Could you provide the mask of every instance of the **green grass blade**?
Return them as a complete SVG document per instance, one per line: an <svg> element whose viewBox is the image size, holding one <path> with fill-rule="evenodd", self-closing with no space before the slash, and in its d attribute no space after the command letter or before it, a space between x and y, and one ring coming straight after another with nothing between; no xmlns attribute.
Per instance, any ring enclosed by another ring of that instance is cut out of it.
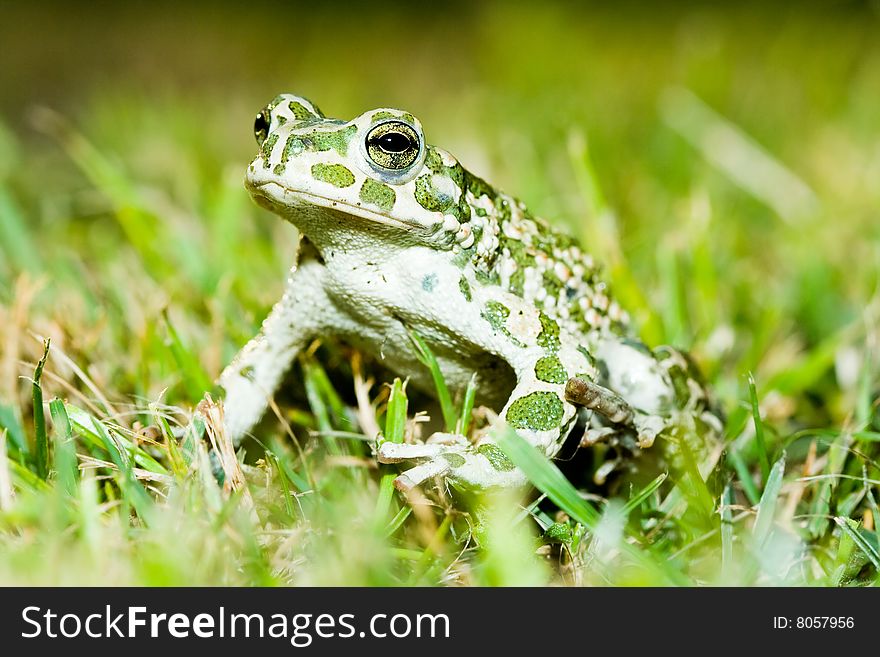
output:
<svg viewBox="0 0 880 657"><path fill-rule="evenodd" d="M299 493L315 489L316 486L306 455L300 452L301 459L300 464L302 468L302 473L295 469L289 459L277 456L276 463L283 472L285 477ZM273 443L269 449L276 455L280 455L284 453L284 449L278 443Z"/></svg>
<svg viewBox="0 0 880 657"><path fill-rule="evenodd" d="M753 375L749 372L748 379L750 402L755 431L755 440L759 455L759 461L762 474L762 482L766 483L768 479L770 471L770 464L765 441L764 430L764 424L761 418L755 382Z"/></svg>
<svg viewBox="0 0 880 657"><path fill-rule="evenodd" d="M39 477L31 468L16 461L7 460L13 480L14 485L18 488L47 492L51 491L51 484Z"/></svg>
<svg viewBox="0 0 880 657"><path fill-rule="evenodd" d="M454 432L458 415L456 411L449 391L437 361L427 344L415 331L410 330L409 335L416 348L417 354L420 360L430 371L437 393L447 431Z"/></svg>
<svg viewBox="0 0 880 657"><path fill-rule="evenodd" d="M156 466L164 472L165 469L150 457L146 458L144 453L136 448L125 438L108 429L104 423L81 410L67 404L68 416L75 431L97 444L106 451L117 470L116 479L122 494L122 503L131 505L145 523L149 524L152 508L152 499L137 479L132 469L132 461L136 459L129 451L140 452L142 462Z"/></svg>
<svg viewBox="0 0 880 657"><path fill-rule="evenodd" d="M837 548L833 564L834 567L830 578L835 586L842 586L852 579L854 562L855 544L853 538L853 534L842 530L840 534Z"/></svg>
<svg viewBox="0 0 880 657"><path fill-rule="evenodd" d="M407 418L408 400L406 394L406 383L395 377L391 390L385 415L385 432L379 441L388 441L394 443L403 443ZM379 493L376 505L376 517L378 522L385 523L392 503L394 492L394 481L397 475L392 471L382 475L379 485Z"/></svg>
<svg viewBox="0 0 880 657"><path fill-rule="evenodd" d="M315 359L309 359L310 374L317 390L325 401L330 414L332 423L335 428L345 431L354 431L356 428L346 413L346 406L330 379L324 367Z"/></svg>
<svg viewBox="0 0 880 657"><path fill-rule="evenodd" d="M779 495L782 485L785 466L785 452L770 470L759 505L757 515L753 529L753 535L757 546L763 546L769 536L773 526Z"/></svg>
<svg viewBox="0 0 880 657"><path fill-rule="evenodd" d="M285 510L289 519L293 520L297 517L290 480L285 471L280 465L278 456L268 449L265 453L267 462L272 466L275 471L277 479L281 485Z"/></svg>
<svg viewBox="0 0 880 657"><path fill-rule="evenodd" d="M311 356L302 356L300 360L303 376L303 382L309 405L317 424L318 432L324 435L324 443L328 452L332 455L340 455L345 453L346 447L332 436L334 429L334 414L331 401L323 394L323 387L321 374L322 370Z"/></svg>
<svg viewBox="0 0 880 657"><path fill-rule="evenodd" d="M177 477L182 479L187 474L192 458L181 446L168 421L160 411L151 403L150 408L154 422L160 429L167 448L169 467L170 471Z"/></svg>
<svg viewBox="0 0 880 657"><path fill-rule="evenodd" d="M857 424L859 428L864 428L868 426L871 420L873 414L872 393L875 389L875 374L873 365L876 361L875 357L871 350L867 348L859 375L857 390L855 417Z"/></svg>
<svg viewBox="0 0 880 657"><path fill-rule="evenodd" d="M718 521L714 497L702 475L695 455L686 436L680 434L674 438L680 459L680 466L675 475L675 488L673 493L679 492L687 502L687 513L691 519L691 523L697 531L706 532L717 530ZM669 503L665 501L664 508L668 508ZM675 498L670 494L670 500Z"/></svg>
<svg viewBox="0 0 880 657"><path fill-rule="evenodd" d="M169 340L168 344L183 380L184 385L190 398L195 401L202 398L204 394L212 389L213 385L210 379L205 372L198 358L183 342L177 330L169 316L167 310L163 310L163 318L168 334Z"/></svg>
<svg viewBox="0 0 880 657"><path fill-rule="evenodd" d="M301 360L301 364L303 371L303 380L309 405L316 419L318 430L323 433L331 433L334 429L330 410L320 390L320 385L318 381L312 359L304 356Z"/></svg>
<svg viewBox="0 0 880 657"><path fill-rule="evenodd" d="M44 351L35 369L32 383L34 428L35 432L35 455L36 469L38 476L45 480L48 475L48 445L41 382L42 372L49 354L50 340L46 339L44 343Z"/></svg>
<svg viewBox="0 0 880 657"><path fill-rule="evenodd" d="M29 446L23 429L17 417L13 406L9 405L0 405L0 430L6 430L8 439L18 452L26 458L29 454Z"/></svg>
<svg viewBox="0 0 880 657"><path fill-rule="evenodd" d="M639 493L626 502L623 508L623 515L627 515L637 508L657 490L668 477L668 473L664 472L659 475L642 489Z"/></svg>
<svg viewBox="0 0 880 657"><path fill-rule="evenodd" d="M826 456L826 464L822 474L829 475L826 479L817 480L814 485L815 489L814 497L810 512L811 518L808 524L808 530L812 536L817 538L825 533L829 524L829 517L831 513L831 507L838 489L838 480L836 476L843 472L850 450L852 435L847 432L839 432L829 446Z"/></svg>
<svg viewBox="0 0 880 657"><path fill-rule="evenodd" d="M880 508L878 508L878 504L871 488L866 483L866 498L869 504L869 509L871 510L874 527L874 541L880 545Z"/></svg>
<svg viewBox="0 0 880 657"><path fill-rule="evenodd" d="M556 505L574 519L590 529L594 529L599 521L601 515L591 504L584 500L573 486L552 462L510 428L496 432L495 437L499 446L517 467L521 469L536 488L547 495Z"/></svg>
<svg viewBox="0 0 880 657"><path fill-rule="evenodd" d="M572 518L587 528L590 532L595 532L601 520L601 516L594 506L582 498L574 487L551 461L509 427L495 431L494 437L497 443L514 464L522 470L532 484ZM630 559L663 584L687 585L689 580L671 568L668 562L657 558L623 540L616 547Z"/></svg>
<svg viewBox="0 0 880 657"><path fill-rule="evenodd" d="M198 446L205 435L206 429L204 418L198 413L192 415L191 422L185 428L183 437L180 441L180 446L183 457L188 467L198 458Z"/></svg>
<svg viewBox="0 0 880 657"><path fill-rule="evenodd" d="M54 467L58 483L62 491L70 498L74 498L78 495L79 479L79 474L71 424L62 400L56 398L51 401L49 406L53 427L54 449Z"/></svg>
<svg viewBox="0 0 880 657"><path fill-rule="evenodd" d="M390 537L394 535L412 513L412 507L408 506L402 506L388 524L386 528L386 537Z"/></svg>
<svg viewBox="0 0 880 657"><path fill-rule="evenodd" d="M455 431L458 434L467 436L469 431L475 401L476 391L476 373L474 373L470 379L466 388L464 396L460 416Z"/></svg>
<svg viewBox="0 0 880 657"><path fill-rule="evenodd" d="M753 506L757 505L760 501L760 493L752 479L752 475L748 468L748 466L740 453L734 449L728 452L727 458L737 474L738 479L745 495Z"/></svg>
<svg viewBox="0 0 880 657"><path fill-rule="evenodd" d="M13 506L14 492L11 477L7 448L7 431L4 429L0 429L0 516Z"/></svg>
<svg viewBox="0 0 880 657"><path fill-rule="evenodd" d="M722 564L721 572L725 582L733 581L734 552L733 550L734 534L732 507L735 503L735 493L732 485L727 483L722 494L721 505L721 540L722 550L721 554Z"/></svg>
<svg viewBox="0 0 880 657"><path fill-rule="evenodd" d="M859 530L858 523L848 518L838 516L834 518L835 523L840 527L843 532L849 536L852 541L868 558L877 570L880 571L880 551L866 539Z"/></svg>

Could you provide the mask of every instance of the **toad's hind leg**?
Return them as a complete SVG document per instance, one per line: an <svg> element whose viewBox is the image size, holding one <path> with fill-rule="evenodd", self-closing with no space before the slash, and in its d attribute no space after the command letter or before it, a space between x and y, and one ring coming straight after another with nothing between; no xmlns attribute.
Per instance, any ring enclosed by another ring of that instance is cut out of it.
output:
<svg viewBox="0 0 880 657"><path fill-rule="evenodd" d="M409 444L385 442L379 445L377 452L379 462L389 464L417 460L421 462L405 471L395 479L394 484L399 490L406 491L433 477L442 476L465 482L480 488L492 486L502 486L515 487L525 483L524 477L493 444L486 443L474 449L462 435L461 440L442 443L431 443ZM492 464L492 469L487 468L487 461Z"/></svg>
<svg viewBox="0 0 880 657"><path fill-rule="evenodd" d="M471 336L475 345L485 353L506 363L515 375L516 383L498 417L506 426L495 425L495 430L510 431L548 458L554 458L576 421L577 407L564 399L564 388L570 374L581 373L588 378L596 378L597 373L575 338L561 328L557 322L530 304L502 290L485 286L474 287L472 298L459 305L455 312L445 311L446 329L458 334ZM377 455L381 463L396 463L413 460L419 462L399 478L398 484L405 487L441 473L447 482L470 490L521 486L527 482L526 476L495 442L491 431L472 446L465 440L452 444L429 443L409 445L383 443L378 446Z"/></svg>

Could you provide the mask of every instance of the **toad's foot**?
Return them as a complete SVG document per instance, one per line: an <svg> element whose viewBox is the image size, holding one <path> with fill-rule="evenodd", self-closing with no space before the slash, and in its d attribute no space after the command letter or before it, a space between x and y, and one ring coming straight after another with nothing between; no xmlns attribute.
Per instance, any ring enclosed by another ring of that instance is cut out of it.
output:
<svg viewBox="0 0 880 657"><path fill-rule="evenodd" d="M526 484L526 478L494 443L484 442L476 447L468 443L464 437L451 434L441 434L430 437L427 443L410 444L383 442L378 445L377 454L379 462L388 464L412 461L420 462L397 477L394 482L396 489L407 491L431 478L441 476L452 483L461 485L471 489L481 489L497 487L517 487Z"/></svg>
<svg viewBox="0 0 880 657"><path fill-rule="evenodd" d="M647 414L633 407L622 397L611 390L586 379L574 377L569 379L565 388L566 399L570 402L592 410L603 417L612 424L630 429L636 433L640 448L648 448L653 444L656 437L667 425L667 420L658 415ZM618 432L614 427L604 427L589 430L581 442L582 446L588 446L607 439Z"/></svg>

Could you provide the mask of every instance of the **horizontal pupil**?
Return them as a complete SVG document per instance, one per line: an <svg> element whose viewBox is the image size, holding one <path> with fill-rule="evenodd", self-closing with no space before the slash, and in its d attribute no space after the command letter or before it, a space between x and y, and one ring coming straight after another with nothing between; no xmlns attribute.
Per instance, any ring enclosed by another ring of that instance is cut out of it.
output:
<svg viewBox="0 0 880 657"><path fill-rule="evenodd" d="M411 146L410 139L404 134L397 132L390 132L378 138L377 143L382 150L393 153L400 153L408 150Z"/></svg>

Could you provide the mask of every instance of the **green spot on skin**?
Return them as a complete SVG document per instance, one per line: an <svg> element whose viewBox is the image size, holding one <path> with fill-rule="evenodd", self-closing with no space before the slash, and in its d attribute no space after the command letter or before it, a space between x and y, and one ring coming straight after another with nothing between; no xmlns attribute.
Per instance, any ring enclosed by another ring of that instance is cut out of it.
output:
<svg viewBox="0 0 880 657"><path fill-rule="evenodd" d="M452 166L445 168L447 174L461 191L465 188L464 180L465 172L462 166L458 162Z"/></svg>
<svg viewBox="0 0 880 657"><path fill-rule="evenodd" d="M560 360L555 355L541 358L537 362L535 366L535 373L537 378L542 381L549 383L560 384L564 383L568 380L568 376Z"/></svg>
<svg viewBox="0 0 880 657"><path fill-rule="evenodd" d="M499 302L491 301L486 304L483 314L483 316L494 330L505 330L505 324L510 312L508 308Z"/></svg>
<svg viewBox="0 0 880 657"><path fill-rule="evenodd" d="M320 118L320 116L314 113L302 104L296 101L289 101L291 102L287 105L297 121L304 121L316 118Z"/></svg>
<svg viewBox="0 0 880 657"><path fill-rule="evenodd" d="M497 285L500 281L500 275L495 269L487 273L478 269L474 273L475 276L478 282L485 285Z"/></svg>
<svg viewBox="0 0 880 657"><path fill-rule="evenodd" d="M418 203L424 208L429 211L442 212L452 206L452 200L449 196L439 192L432 185L430 175L426 174L417 178L416 182L415 197Z"/></svg>
<svg viewBox="0 0 880 657"><path fill-rule="evenodd" d="M494 469L503 472L513 470L515 465L500 448L493 444L489 443L483 443L476 450L486 458Z"/></svg>
<svg viewBox="0 0 880 657"><path fill-rule="evenodd" d="M519 347L525 347L524 343L511 334L505 325L510 312L508 308L499 302L491 301L485 305L482 315L494 330L499 331L511 340L513 344Z"/></svg>
<svg viewBox="0 0 880 657"><path fill-rule="evenodd" d="M297 135L290 135L286 140L281 159L283 164L287 163L291 156L299 155L305 148L301 138Z"/></svg>
<svg viewBox="0 0 880 657"><path fill-rule="evenodd" d="M465 195L461 194L459 198L459 202L457 205L453 205L451 212L457 218L460 223L468 222L471 220L472 216L471 206L467 203Z"/></svg>
<svg viewBox="0 0 880 657"><path fill-rule="evenodd" d="M559 298L559 293L564 286L561 280L550 270L548 270L543 273L542 281L548 297Z"/></svg>
<svg viewBox="0 0 880 657"><path fill-rule="evenodd" d="M510 277L509 284L509 290L518 296L522 297L524 293L525 277L525 271L523 267L519 266L517 268Z"/></svg>
<svg viewBox="0 0 880 657"><path fill-rule="evenodd" d="M475 245L468 249L461 249L457 254L453 256L452 261L453 264L460 269L464 269L471 261L476 250ZM439 226L438 228L435 228L435 232L440 230Z"/></svg>
<svg viewBox="0 0 880 657"><path fill-rule="evenodd" d="M436 286L438 282L438 277L434 272L429 274L425 275L422 281L422 289L428 292L432 292Z"/></svg>
<svg viewBox="0 0 880 657"><path fill-rule="evenodd" d="M516 264L516 269L511 275L508 285L509 291L518 296L522 297L524 292L525 276L526 269L535 265L535 257L527 251L526 246L519 240L508 237L502 233L499 237L500 245L502 249L506 248L510 253L510 255Z"/></svg>
<svg viewBox="0 0 880 657"><path fill-rule="evenodd" d="M465 298L468 302L472 301L472 295L471 291L470 286L466 278L462 276L459 281L459 288Z"/></svg>
<svg viewBox="0 0 880 657"><path fill-rule="evenodd" d="M278 140L278 134L272 134L264 141L261 150L261 155L264 162L264 168L269 168L271 154L274 147Z"/></svg>
<svg viewBox="0 0 880 657"><path fill-rule="evenodd" d="M392 119L397 118L396 115L391 112L383 110L375 113L372 117L372 121L376 122L381 121L388 119Z"/></svg>
<svg viewBox="0 0 880 657"><path fill-rule="evenodd" d="M497 196L497 192L487 183L482 179L472 174L468 173L466 177L466 185L468 190L472 193L475 198L479 198L482 196L493 198Z"/></svg>
<svg viewBox="0 0 880 657"><path fill-rule="evenodd" d="M653 357L653 353L649 347L639 340L634 339L632 338L624 337L621 341L624 345L628 346L648 356Z"/></svg>
<svg viewBox="0 0 880 657"><path fill-rule="evenodd" d="M376 181L368 177L362 185L359 196L363 202L375 205L385 212L390 212L394 205L396 198L396 194L393 188L385 184Z"/></svg>
<svg viewBox="0 0 880 657"><path fill-rule="evenodd" d="M278 163L273 169L273 173L276 175L280 175L284 173L285 169L285 164L281 163Z"/></svg>
<svg viewBox="0 0 880 657"><path fill-rule="evenodd" d="M541 324L542 330L537 339L538 345L550 351L556 352L560 347L559 332L559 326L557 322L548 316L542 311L539 315L539 319Z"/></svg>
<svg viewBox="0 0 880 657"><path fill-rule="evenodd" d="M573 534L571 528L566 524L557 522L549 526L545 531L543 535L546 541L551 542L563 543L568 544L572 542L573 538Z"/></svg>
<svg viewBox="0 0 880 657"><path fill-rule="evenodd" d="M317 180L329 183L339 188L347 187L355 183L355 177L348 168L338 164L326 164L318 163L311 167L312 176Z"/></svg>
<svg viewBox="0 0 880 657"><path fill-rule="evenodd" d="M495 198L495 206L500 218L501 223L504 223L510 220L511 216L511 211L508 201L500 195Z"/></svg>
<svg viewBox="0 0 880 657"><path fill-rule="evenodd" d="M425 167L433 173L438 174L442 172L444 167L441 156L434 147L428 146L426 152Z"/></svg>
<svg viewBox="0 0 880 657"><path fill-rule="evenodd" d="M507 421L513 428L537 431L545 431L558 428L561 424L564 413L563 403L555 393L543 391L534 392L515 400L509 407L505 416Z"/></svg>
<svg viewBox="0 0 880 657"><path fill-rule="evenodd" d="M350 126L343 129L329 132L321 131L316 131L302 135L301 136L303 143L315 150L321 152L333 149L341 156L347 155L349 143L357 131L356 126Z"/></svg>
<svg viewBox="0 0 880 657"><path fill-rule="evenodd" d="M452 453L445 453L441 456L450 464L450 466L454 468L463 466L465 463L465 459L460 454Z"/></svg>
<svg viewBox="0 0 880 657"><path fill-rule="evenodd" d="M422 207L430 211L438 211L453 215L461 223L471 221L472 209L468 203L464 191L466 187L466 172L460 164L456 163L451 166L445 166L440 155L433 147L428 147L426 155L425 166L431 173L420 176L416 181L415 197ZM459 191L458 202L448 195L437 190L433 183L431 174L448 178Z"/></svg>
<svg viewBox="0 0 880 657"><path fill-rule="evenodd" d="M586 360L591 366L595 366L595 359L591 352L586 347L582 345L578 345L577 350L579 352L583 355Z"/></svg>

